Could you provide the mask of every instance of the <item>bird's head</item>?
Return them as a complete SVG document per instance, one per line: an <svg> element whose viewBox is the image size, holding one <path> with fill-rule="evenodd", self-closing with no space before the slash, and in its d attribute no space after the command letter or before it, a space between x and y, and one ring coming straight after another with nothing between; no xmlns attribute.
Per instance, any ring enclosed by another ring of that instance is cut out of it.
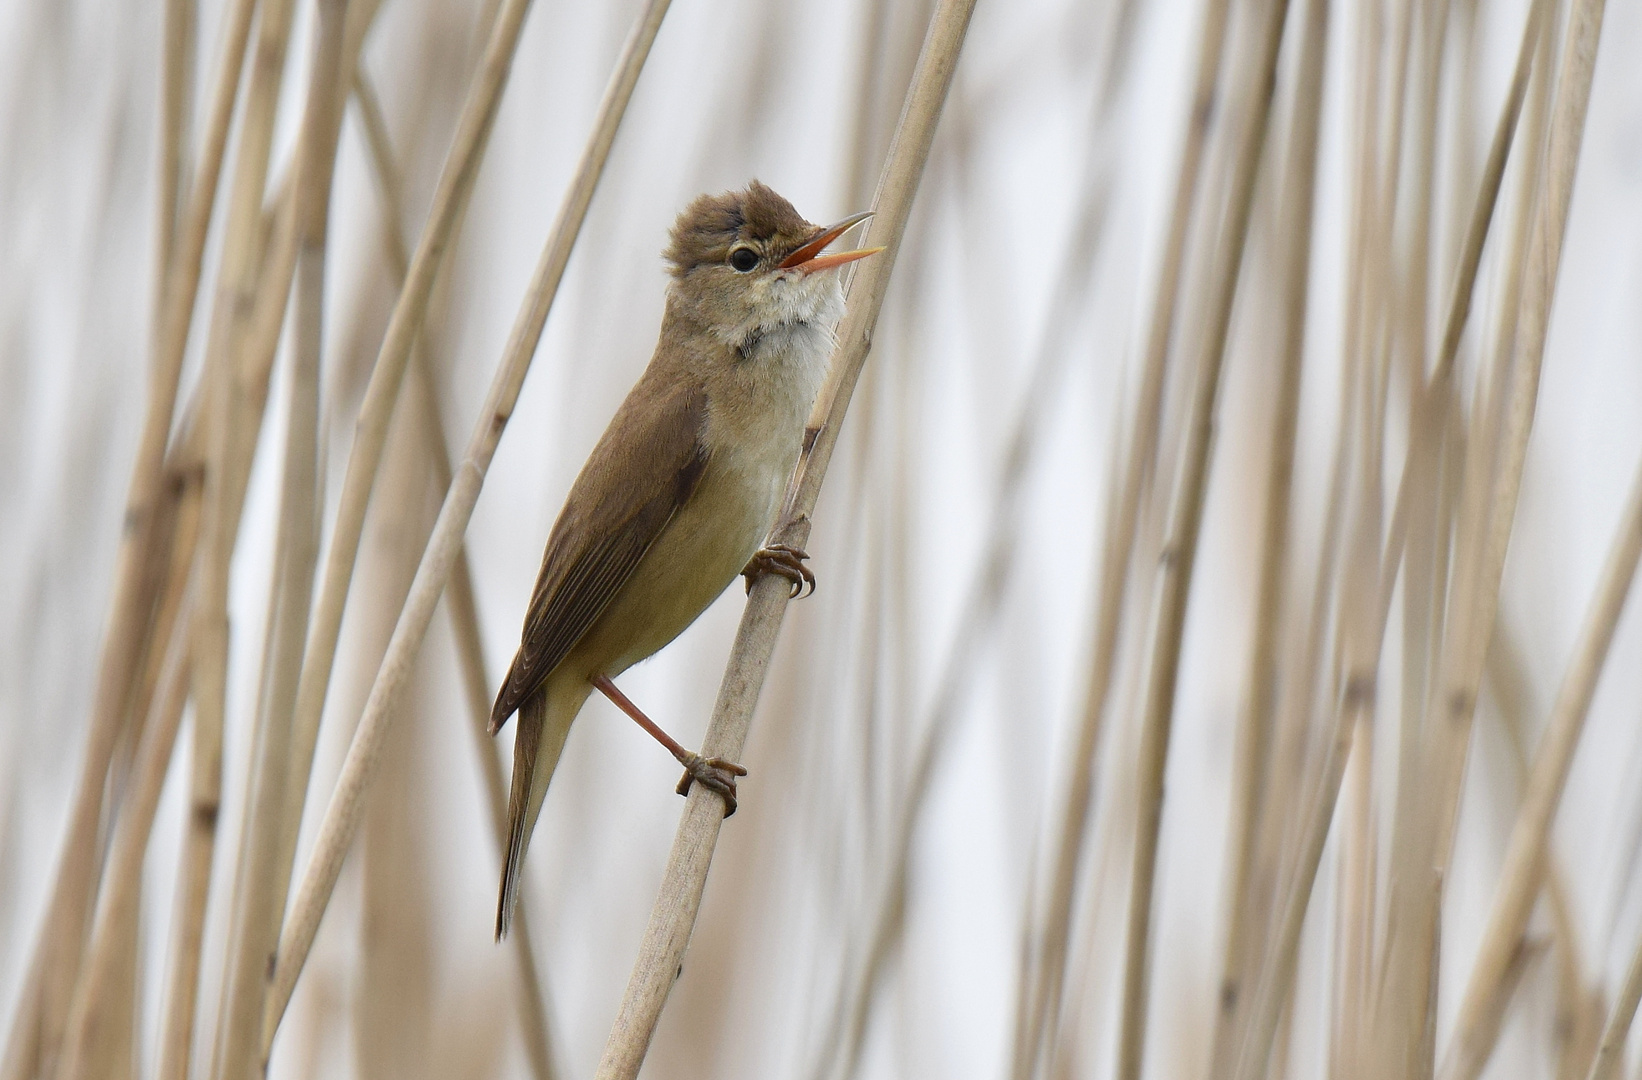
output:
<svg viewBox="0 0 1642 1080"><path fill-rule="evenodd" d="M841 301L841 283L834 269L884 250L873 248L823 254L824 248L871 214L858 213L828 227L817 226L804 219L785 198L755 179L745 190L699 196L677 217L666 254L674 281L670 290L674 302L732 348L784 324L835 320Z"/></svg>

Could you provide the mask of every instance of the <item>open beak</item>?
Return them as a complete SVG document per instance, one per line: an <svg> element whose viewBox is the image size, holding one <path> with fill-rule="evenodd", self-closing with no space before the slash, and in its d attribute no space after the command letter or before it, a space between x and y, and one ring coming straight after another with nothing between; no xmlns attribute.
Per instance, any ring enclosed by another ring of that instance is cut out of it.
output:
<svg viewBox="0 0 1642 1080"><path fill-rule="evenodd" d="M883 246L821 255L822 250L844 233L857 224L872 216L872 211L855 214L821 230L814 238L788 256L780 265L780 269L797 269L807 274L840 266L884 251Z"/></svg>

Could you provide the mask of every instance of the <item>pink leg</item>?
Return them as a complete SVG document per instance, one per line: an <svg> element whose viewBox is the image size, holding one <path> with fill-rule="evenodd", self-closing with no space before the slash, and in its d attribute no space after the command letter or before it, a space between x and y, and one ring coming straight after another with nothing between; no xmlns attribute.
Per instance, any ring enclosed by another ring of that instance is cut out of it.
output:
<svg viewBox="0 0 1642 1080"><path fill-rule="evenodd" d="M680 795L687 794L692 783L698 781L721 796L726 804L725 817L732 815L737 807L735 778L748 774L743 766L717 758L705 758L695 752L686 750L621 692L607 676L601 674L590 678L592 685L666 748L685 767L686 772L677 789Z"/></svg>

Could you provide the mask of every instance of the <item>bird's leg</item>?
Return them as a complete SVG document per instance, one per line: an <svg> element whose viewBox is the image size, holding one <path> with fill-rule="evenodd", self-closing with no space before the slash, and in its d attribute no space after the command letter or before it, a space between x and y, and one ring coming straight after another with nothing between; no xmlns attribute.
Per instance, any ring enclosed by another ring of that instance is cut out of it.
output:
<svg viewBox="0 0 1642 1080"><path fill-rule="evenodd" d="M687 769L677 788L679 795L687 794L693 782L698 781L721 796L725 804L725 818L737 810L736 777L747 775L747 770L741 765L718 758L705 758L699 754L685 749L644 713L603 674L591 678L592 685L666 748Z"/></svg>
<svg viewBox="0 0 1642 1080"><path fill-rule="evenodd" d="M775 574L788 580L791 584L790 600L806 594L805 585L812 594L816 586L816 580L812 571L802 564L809 557L804 550L785 544L771 544L757 551L742 572L742 576L746 578L746 590L749 594L755 581L764 574Z"/></svg>

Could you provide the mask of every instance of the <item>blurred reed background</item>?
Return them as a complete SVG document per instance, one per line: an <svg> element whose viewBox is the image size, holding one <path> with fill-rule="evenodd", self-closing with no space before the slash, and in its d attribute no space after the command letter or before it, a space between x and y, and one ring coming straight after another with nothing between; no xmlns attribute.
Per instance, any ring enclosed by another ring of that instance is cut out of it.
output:
<svg viewBox="0 0 1642 1080"><path fill-rule="evenodd" d="M691 196L763 178L819 222L874 203L911 86L958 61L809 544L821 590L788 612L745 750L740 812L724 825L692 940L648 1052L648 1077L1337 1078L1638 1077L1625 1038L1642 989L1638 856L1642 849L1642 626L1627 604L1642 524L1642 5L1590 0L1180 0L535 4L520 0L175 0L150 4L0 3L0 851L0 1079L300 1077L574 1077L633 1075L606 1052L636 1032L613 1030L679 820L675 764L601 700L576 725L532 846L519 932L492 944L501 775L510 744L479 729L516 638L547 530L582 459L649 355L662 307L664 230ZM695 746L707 722L745 600L736 588L624 687ZM400 615L464 444L484 458L498 357L536 361L475 505L477 470L456 473L474 516L439 608ZM782 618L757 592L748 625Z"/></svg>

